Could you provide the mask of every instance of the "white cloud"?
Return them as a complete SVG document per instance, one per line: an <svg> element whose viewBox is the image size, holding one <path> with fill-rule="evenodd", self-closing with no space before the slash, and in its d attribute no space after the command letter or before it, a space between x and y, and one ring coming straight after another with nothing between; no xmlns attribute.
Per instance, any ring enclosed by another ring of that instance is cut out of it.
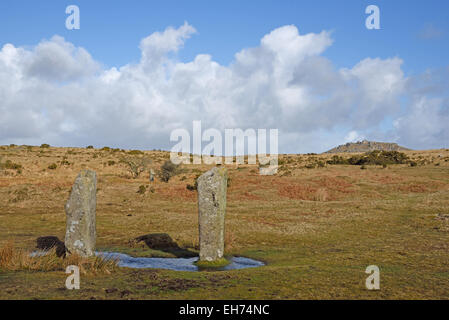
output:
<svg viewBox="0 0 449 320"><path fill-rule="evenodd" d="M410 107L407 114L397 119L394 124L395 128L401 139L405 144L414 146L419 149L449 147L449 131L448 127L449 121L449 99L444 100L439 98L430 99L422 96L415 98Z"/></svg>
<svg viewBox="0 0 449 320"><path fill-rule="evenodd" d="M350 131L345 137L345 143L350 142L354 142L361 141L365 139L365 137L360 135L357 131Z"/></svg>
<svg viewBox="0 0 449 320"><path fill-rule="evenodd" d="M21 61L17 61L23 66L23 71L25 76L34 77L41 79L59 81L74 81L84 77L91 76L100 70L99 64L96 63L85 49L81 48L76 48L73 44L66 42L61 36L54 36L48 41L43 41L37 45L32 52L22 52Z"/></svg>
<svg viewBox="0 0 449 320"><path fill-rule="evenodd" d="M169 27L162 33L156 32L143 39L140 44L140 48L142 55L141 64L151 70L151 68L156 69L161 66L166 54L170 52L177 52L184 44L185 40L189 38L193 34L197 31L185 21L184 25L176 29Z"/></svg>
<svg viewBox="0 0 449 320"><path fill-rule="evenodd" d="M329 60L321 55L333 42L330 32L313 33L302 35L295 26L285 26L274 30L262 38L259 46L242 50L236 54L234 62L229 66L220 65L207 54L197 55L194 60L186 63L178 62L173 54L182 48L186 40L197 31L186 22L181 27L153 33L140 42L141 58L140 63L105 69L85 49L76 47L59 36L43 41L30 50L5 43L0 54L0 143L33 144L48 143L65 146L72 145L86 146L92 144L136 148L172 148L169 138L171 130L178 128L191 129L193 120L202 120L204 129L212 127L222 130L226 128L279 128L280 152L317 152L326 150L334 144L346 142L345 135L349 132L356 132L357 136L365 136L367 132L377 129L386 117L399 118L395 128L399 141L411 142L404 135L408 135L412 124L421 119L419 108L412 105L414 116L401 113L400 98L413 89L414 95L426 95L427 88L416 89L411 79L405 78L401 68L402 60L398 58L384 59L365 59L350 69L337 70ZM441 125L439 131L423 130L413 132L424 146L429 141L443 143L448 131ZM444 101L439 101L440 108L429 107L433 114L441 114ZM442 118L432 117L427 120L440 122Z"/></svg>

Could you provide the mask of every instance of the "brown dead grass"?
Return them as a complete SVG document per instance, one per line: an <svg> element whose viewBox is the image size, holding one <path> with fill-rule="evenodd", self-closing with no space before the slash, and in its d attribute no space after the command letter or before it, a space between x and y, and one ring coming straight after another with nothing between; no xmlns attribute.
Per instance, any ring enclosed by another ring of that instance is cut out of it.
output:
<svg viewBox="0 0 449 320"><path fill-rule="evenodd" d="M109 274L118 268L117 265L117 261L104 259L103 257L98 257L84 258L74 254L70 255L65 258L61 258L57 257L55 249L51 249L43 255L36 256L32 256L30 251L21 248L17 248L12 241L8 241L4 246L0 248L0 270L17 271L25 270L30 271L65 271L68 265L75 265L80 267L80 272L84 274Z"/></svg>
<svg viewBox="0 0 449 320"><path fill-rule="evenodd" d="M200 282L202 286L185 292L140 290L134 275L141 277L154 273L146 270L131 271L124 268L109 276L96 276L95 281L83 283L90 291L76 293L78 298L88 299L93 295L105 299L101 288L110 287L133 291L132 298L197 298L261 299L354 298L446 298L449 293L447 266L448 223L445 217L449 214L449 160L449 149L409 152L411 158L424 160L429 164L412 167L406 165L368 166L366 171L357 166L331 165L306 169L305 164L328 160L332 155L283 155L283 168L277 176L260 176L255 165L227 166L231 180L227 195L226 254L259 259L268 263L266 267L238 272L222 273L230 278L220 288L211 287L202 274L160 272L160 281L180 281L185 277ZM97 213L97 245L100 250L121 251L135 236L153 233L168 233L181 248L198 249L198 223L197 192L185 189L187 184L193 185L196 176L208 170L212 166L200 165L182 165L183 173L166 183L157 180L150 184L147 171L135 179L127 178L127 168L118 163L123 152L117 153L77 148L48 148L43 155L35 146L30 152L23 148L0 148L0 155L23 166L23 173L0 171L0 247L14 238L14 253L4 251L3 256L14 255L7 264L10 271L0 284L0 298L19 298L29 297L52 298L64 297L63 293L52 287L63 275L65 264L81 262L46 257L30 260L28 254L32 251L38 236L53 235L63 238L65 230L64 206L75 178L80 170L88 168L98 173ZM378 262L383 272L383 289L378 296L364 290L365 266ZM157 170L167 158L168 152L144 151L153 161L153 169ZM64 155L71 164L52 170L47 169L51 163L59 163ZM161 252L148 252L142 247L141 255L164 256ZM60 270L55 272L27 272L43 268ZM145 194L136 194L140 185L148 186ZM90 269L91 261L83 265L85 273L95 272ZM11 290L17 293L9 295L4 290ZM48 287L44 285L44 278L48 278ZM17 290L11 287L13 282L17 283ZM115 165L104 164L115 160ZM26 291L31 285L33 292Z"/></svg>

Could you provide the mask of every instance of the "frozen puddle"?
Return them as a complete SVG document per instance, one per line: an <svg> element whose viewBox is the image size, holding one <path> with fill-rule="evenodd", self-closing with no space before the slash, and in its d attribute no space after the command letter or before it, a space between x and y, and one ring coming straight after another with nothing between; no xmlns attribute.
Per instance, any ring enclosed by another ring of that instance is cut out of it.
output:
<svg viewBox="0 0 449 320"><path fill-rule="evenodd" d="M119 267L124 267L140 269L141 268L149 268L166 269L178 271L199 271L200 269L194 264L198 259L198 257L190 258L155 258L133 257L122 253L110 252L96 252L96 256L102 256L108 259L117 259ZM253 268L262 266L265 264L259 261L243 257L232 257L229 265L216 269L222 271L238 269Z"/></svg>

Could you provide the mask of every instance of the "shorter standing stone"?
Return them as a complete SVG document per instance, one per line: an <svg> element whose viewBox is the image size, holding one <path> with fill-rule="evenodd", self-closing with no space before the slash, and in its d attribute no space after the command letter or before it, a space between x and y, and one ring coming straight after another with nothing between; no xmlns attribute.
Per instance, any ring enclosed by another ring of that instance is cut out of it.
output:
<svg viewBox="0 0 449 320"><path fill-rule="evenodd" d="M150 177L149 178L150 182L154 182L154 179L155 173L153 169L150 169Z"/></svg>
<svg viewBox="0 0 449 320"><path fill-rule="evenodd" d="M199 261L205 261L210 262L222 259L224 254L224 234L226 206L227 178L227 170L224 168L214 168L197 178L198 186L199 228L200 257Z"/></svg>
<svg viewBox="0 0 449 320"><path fill-rule="evenodd" d="M70 252L78 254L84 257L94 256L96 243L96 187L97 181L96 172L89 170L83 170L77 177L73 186L68 200L65 207L66 215L66 228L65 245Z"/></svg>

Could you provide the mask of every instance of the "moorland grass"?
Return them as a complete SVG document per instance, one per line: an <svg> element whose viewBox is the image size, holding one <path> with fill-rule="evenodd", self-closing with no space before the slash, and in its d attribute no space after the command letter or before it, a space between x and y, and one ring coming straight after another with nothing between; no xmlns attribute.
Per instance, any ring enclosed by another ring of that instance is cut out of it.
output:
<svg viewBox="0 0 449 320"><path fill-rule="evenodd" d="M109 273L86 271L81 278L81 290L69 291L64 289L65 277L64 260L52 261L49 256L34 266L27 255L34 250L37 237L51 235L64 239L65 227L64 206L74 180L81 169L90 168L98 173L97 208L97 247L115 251L129 252L137 256L172 257L179 253L130 246L130 240L151 233L166 233L185 251L198 252L198 212L196 191L187 189L187 185L194 186L196 177L211 167L204 165L182 165L182 174L171 177L168 183L158 180L150 184L147 170L135 178L130 174L128 165L119 161L124 153L109 153L106 161L116 161L114 166L107 166L103 157L91 158L98 150L79 148L47 148L43 156L39 149L3 146L0 150L0 157L22 165L22 173L18 174L13 168L0 170L0 247L14 240L14 251L23 250L24 254L16 254L9 267L0 268L0 299L305 299L447 299L449 295L449 278L447 270L449 234L449 150L407 151L406 155L416 166L408 164L366 165L366 170L360 170L360 166L328 164L333 155L280 155L280 174L273 176L259 176L257 165L227 165L232 182L228 188L225 255L242 256L267 262L263 267L243 270L200 272L180 272L165 270L138 270L123 268L108 268ZM381 290L373 292L365 289L366 267L373 264L379 266L381 274ZM168 152L144 151L154 169L160 168L168 158ZM53 163L57 163L65 156L71 165L43 171ZM136 193L141 185L150 185L151 192ZM17 197L25 187L26 197ZM315 164L309 170L304 167L309 164Z"/></svg>

